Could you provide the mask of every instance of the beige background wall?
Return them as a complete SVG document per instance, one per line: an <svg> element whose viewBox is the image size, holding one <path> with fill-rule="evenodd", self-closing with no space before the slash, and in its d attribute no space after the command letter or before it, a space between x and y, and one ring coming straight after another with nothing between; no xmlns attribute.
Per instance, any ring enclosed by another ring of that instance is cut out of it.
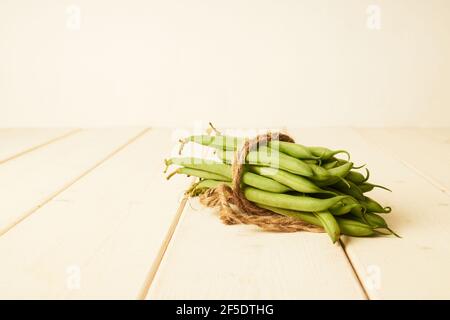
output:
<svg viewBox="0 0 450 320"><path fill-rule="evenodd" d="M141 124L160 125L175 125L212 120L220 125L243 126L281 125L312 126L321 125L386 126L402 125L437 126L450 125L450 1L446 0L276 0L120 0L0 0L0 126L92 126ZM368 28L367 20L376 17L368 6L374 4L381 9L381 30ZM81 14L78 26L76 12L79 8Z"/></svg>

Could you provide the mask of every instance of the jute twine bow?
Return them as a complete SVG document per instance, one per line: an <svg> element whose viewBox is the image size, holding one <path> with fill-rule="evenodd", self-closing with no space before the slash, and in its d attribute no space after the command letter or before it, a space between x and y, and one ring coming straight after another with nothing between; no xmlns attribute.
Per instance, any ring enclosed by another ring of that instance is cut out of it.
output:
<svg viewBox="0 0 450 320"><path fill-rule="evenodd" d="M222 184L215 188L208 189L204 193L200 195L200 202L207 207L220 207L220 218L222 222L229 225L238 224L251 224L256 225L267 231L288 232L304 231L315 232L323 232L323 228L318 227L294 218L284 216L258 206L246 199L241 189L241 181L245 168L245 161L249 152L267 144L271 140L295 142L290 136L282 133L267 133L246 141L241 149L235 156L232 165L232 187Z"/></svg>

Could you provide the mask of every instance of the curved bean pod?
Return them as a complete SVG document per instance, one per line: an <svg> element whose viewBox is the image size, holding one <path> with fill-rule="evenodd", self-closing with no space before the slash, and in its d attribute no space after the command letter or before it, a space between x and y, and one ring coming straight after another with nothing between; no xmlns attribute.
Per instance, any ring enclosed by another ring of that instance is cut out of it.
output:
<svg viewBox="0 0 450 320"><path fill-rule="evenodd" d="M305 146L298 144L289 142L281 141L269 141L268 146L275 150L277 150L293 157L300 159L320 159L320 157L313 155L311 151Z"/></svg>
<svg viewBox="0 0 450 320"><path fill-rule="evenodd" d="M333 188L338 190L345 194L349 195L358 200L364 200L365 198L362 192L357 185L350 181L340 181L338 182L332 186Z"/></svg>
<svg viewBox="0 0 450 320"><path fill-rule="evenodd" d="M294 190L305 193L329 193L334 194L330 191L324 190L318 187L312 182L302 176L296 175L286 171L269 167L257 166L250 166L250 170L254 172L259 175L267 177L279 182L280 183L289 187Z"/></svg>
<svg viewBox="0 0 450 320"><path fill-rule="evenodd" d="M296 196L285 194L272 193L260 190L250 187L246 187L244 190L245 197L250 201L270 206L300 211L315 212L325 211L325 210L348 197L346 196L337 196L326 199L321 199L304 196Z"/></svg>
<svg viewBox="0 0 450 320"><path fill-rule="evenodd" d="M191 157L175 157L164 160L167 167L171 165L177 165L190 168L216 173L231 179L231 166L223 163L212 161L214 160L208 160L199 158Z"/></svg>
<svg viewBox="0 0 450 320"><path fill-rule="evenodd" d="M340 235L340 228L338 223L332 214L328 211L322 211L320 212L313 212L313 213L319 220L322 223L323 227L330 237L333 243L334 243L339 239Z"/></svg>
<svg viewBox="0 0 450 320"><path fill-rule="evenodd" d="M200 178L211 180L228 181L230 181L229 178L213 173L201 170L183 167L177 169L173 172L167 176L167 180L168 180L173 176L176 174L184 174L188 176L194 176Z"/></svg>
<svg viewBox="0 0 450 320"><path fill-rule="evenodd" d="M350 157L350 154L345 150L331 150L327 148L323 147L313 146L312 147L308 147L309 151L314 155L319 157L323 160L327 160L333 157L338 154L342 153L347 155L349 161Z"/></svg>
<svg viewBox="0 0 450 320"><path fill-rule="evenodd" d="M345 177L352 168L353 167L353 163L351 162L347 162L342 165L327 170L329 175L331 176L330 178L322 181L316 181L316 184L320 187L329 186L334 184L340 181L342 181L343 177Z"/></svg>
<svg viewBox="0 0 450 320"><path fill-rule="evenodd" d="M322 167L326 169L331 169L337 166L338 165L338 161L336 160L332 161L331 161L323 164Z"/></svg>
<svg viewBox="0 0 450 320"><path fill-rule="evenodd" d="M275 168L279 168L299 175L308 177L313 176L312 170L309 165L305 163L301 160L276 151L266 147L262 147L257 151L250 151L246 159L246 163L262 166L266 166ZM217 154L222 160L228 163L232 162L234 158L234 152L226 151L218 151Z"/></svg>
<svg viewBox="0 0 450 320"><path fill-rule="evenodd" d="M391 212L391 208L389 207L382 207L379 203L372 199L366 196L364 200L360 200L360 202L366 209L368 213L387 213Z"/></svg>
<svg viewBox="0 0 450 320"><path fill-rule="evenodd" d="M343 218L338 218L336 219L340 227L342 233L349 236L359 237L363 237L372 236L376 234L373 230L373 228L366 224L361 222Z"/></svg>
<svg viewBox="0 0 450 320"><path fill-rule="evenodd" d="M361 184L358 184L359 189L364 193L371 191L375 188L378 188L386 190L390 192L393 192L389 188L379 185L372 184L367 182L365 182Z"/></svg>
<svg viewBox="0 0 450 320"><path fill-rule="evenodd" d="M329 210L333 215L338 216L346 214L352 211L353 209L362 207L358 204L356 203L352 203L354 204L335 205L329 208Z"/></svg>
<svg viewBox="0 0 450 320"><path fill-rule="evenodd" d="M345 177L347 180L359 185L365 182L369 179L370 173L368 169L367 168L365 169L367 173L366 176L356 171L350 171Z"/></svg>
<svg viewBox="0 0 450 320"><path fill-rule="evenodd" d="M237 137L218 135L214 136L210 135L193 135L179 141L182 143L192 142L206 146L218 149L227 150L237 150L239 146L241 146L245 140L245 139Z"/></svg>
<svg viewBox="0 0 450 320"><path fill-rule="evenodd" d="M375 234L370 226L360 222L344 218L336 217L336 221L338 222L341 233L345 235L358 237L371 236ZM292 217L317 226L323 227L321 222L313 213L296 211L267 206L266 205L256 204L259 206L285 216Z"/></svg>
<svg viewBox="0 0 450 320"><path fill-rule="evenodd" d="M221 179L215 179L212 177L206 177L202 176L201 178L225 181L231 181L232 175L231 170L231 166L229 165L199 158L191 158L181 157L179 158L171 158L166 160L166 165L176 164L184 167L213 173L227 178L227 180ZM293 190L288 187L272 179L249 172L244 172L242 176L242 182L247 185L260 189L272 192L283 193ZM193 176L199 176L194 173Z"/></svg>

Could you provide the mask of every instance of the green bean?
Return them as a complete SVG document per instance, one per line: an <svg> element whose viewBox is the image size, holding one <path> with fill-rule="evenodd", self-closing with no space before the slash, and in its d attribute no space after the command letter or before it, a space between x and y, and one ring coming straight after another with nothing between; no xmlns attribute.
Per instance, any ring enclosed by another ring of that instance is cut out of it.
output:
<svg viewBox="0 0 450 320"><path fill-rule="evenodd" d="M325 168L315 164L309 164L314 174L311 178L312 180L317 181L326 181L328 180L333 177L330 175L329 170L325 169Z"/></svg>
<svg viewBox="0 0 450 320"><path fill-rule="evenodd" d="M339 217L334 217L338 223L341 233L345 235L359 237L370 236L375 234L370 226L360 222L352 220ZM316 226L323 227L321 222L313 213L297 211L290 210L267 206L259 204L257 205L261 207L282 215L298 219Z"/></svg>
<svg viewBox="0 0 450 320"><path fill-rule="evenodd" d="M329 210L333 215L338 216L346 214L350 212L355 208L359 208L362 206L356 203L352 203L354 204L348 204L340 205L338 204L333 206L329 208Z"/></svg>
<svg viewBox="0 0 450 320"><path fill-rule="evenodd" d="M339 161L335 160L333 161L332 161L322 164L322 167L326 169L330 169L336 167L337 164L338 166L338 162Z"/></svg>
<svg viewBox="0 0 450 320"><path fill-rule="evenodd" d="M237 150L240 145L246 140L242 138L219 135L214 136L208 135L193 135L181 140L182 143L192 142L200 144L206 146L218 149L227 150Z"/></svg>
<svg viewBox="0 0 450 320"><path fill-rule="evenodd" d="M364 200L365 198L362 192L357 185L350 181L347 181L343 180L345 181L340 181L333 185L332 187L348 195L349 195L358 200Z"/></svg>
<svg viewBox="0 0 450 320"><path fill-rule="evenodd" d="M234 151L226 151L218 149L217 149L215 153L224 163L228 164L232 164L234 159L235 153Z"/></svg>
<svg viewBox="0 0 450 320"><path fill-rule="evenodd" d="M222 184L225 184L231 187L231 182L227 182L215 180L201 180L201 181L195 184L194 183L195 189L205 189L214 188Z"/></svg>
<svg viewBox="0 0 450 320"><path fill-rule="evenodd" d="M301 159L319 159L320 157L313 155L309 149L305 146L298 144L289 142L279 141L269 141L268 146L275 150L277 150L281 152L296 158Z"/></svg>
<svg viewBox="0 0 450 320"><path fill-rule="evenodd" d="M314 215L319 219L323 226L323 227L330 237L333 243L334 243L339 239L340 235L340 228L338 223L332 214L328 211L322 211L320 212L313 212Z"/></svg>
<svg viewBox="0 0 450 320"><path fill-rule="evenodd" d="M350 213L355 216L362 218L364 218L365 210L363 206L359 203L359 201L354 198L350 196L349 197L343 200L341 204L339 203L329 208L329 210L332 214L337 215L342 215L348 213ZM333 192L338 195L346 195L346 194L338 190L331 188L326 188L326 190Z"/></svg>
<svg viewBox="0 0 450 320"><path fill-rule="evenodd" d="M315 160L309 159L309 160L307 159L306 160L302 160L304 163L308 164L312 164L319 165L320 161L321 160Z"/></svg>
<svg viewBox="0 0 450 320"><path fill-rule="evenodd" d="M193 169L205 171L220 175L229 179L221 181L231 181L232 176L231 171L231 166L229 165L199 158L193 158L179 157L177 158L170 158L165 161L167 166L174 164ZM244 172L242 176L242 182L247 185L267 191L281 193L291 191L290 188L272 179L260 176L250 172ZM214 179L209 177L214 180L222 180L220 179ZM192 174L196 177L198 175Z"/></svg>
<svg viewBox="0 0 450 320"><path fill-rule="evenodd" d="M323 227L322 223L320 221L313 213L309 212L296 211L292 210L284 209L279 208L256 203L259 207L267 209L279 214L289 217L295 218L314 225L321 227Z"/></svg>
<svg viewBox="0 0 450 320"><path fill-rule="evenodd" d="M314 155L319 157L323 160L327 160L333 157L338 154L343 153L347 155L348 159L350 159L350 154L345 150L331 150L327 148L323 147L308 147L309 151Z"/></svg>
<svg viewBox="0 0 450 320"><path fill-rule="evenodd" d="M164 160L167 167L171 165L177 165L190 168L216 173L231 179L231 166L222 163L204 159L191 157L175 157Z"/></svg>
<svg viewBox="0 0 450 320"><path fill-rule="evenodd" d="M339 238L340 234L340 229L339 225L333 215L327 211L310 213L305 212L288 210L259 204L256 205L267 209L282 215L298 219L317 226L323 227L330 237L334 244Z"/></svg>
<svg viewBox="0 0 450 320"><path fill-rule="evenodd" d="M342 165L329 169L328 171L331 177L332 176L337 177L341 177L341 178L345 177L348 173L353 167L354 164L351 162L347 162Z"/></svg>
<svg viewBox="0 0 450 320"><path fill-rule="evenodd" d="M321 199L304 196L298 196L283 194L272 193L260 190L250 187L246 187L244 190L245 197L250 201L266 205L287 209L311 212L318 212L327 210L330 207L348 197L346 196L338 196L327 199Z"/></svg>
<svg viewBox="0 0 450 320"><path fill-rule="evenodd" d="M344 165L345 164L349 162L349 161L341 159L336 158L332 157L334 158L331 158L327 161L334 160L338 162L338 166ZM352 167L354 169L361 169L367 165L365 164L359 166L356 166L354 163Z"/></svg>
<svg viewBox="0 0 450 320"><path fill-rule="evenodd" d="M225 184L231 187L231 182L227 182L214 180L200 180L202 181L193 184L185 193L191 196L197 196L204 192L207 189L214 188L222 184Z"/></svg>
<svg viewBox="0 0 450 320"><path fill-rule="evenodd" d="M246 185L254 187L263 190L276 193L284 193L292 190L289 187L276 181L272 179L255 174L251 172L244 172L242 176L242 182Z"/></svg>
<svg viewBox="0 0 450 320"><path fill-rule="evenodd" d="M174 175L177 174L184 174L188 176L194 176L200 178L212 180L227 181L229 181L229 178L213 173L201 170L183 167L177 169L166 177L169 179Z"/></svg>
<svg viewBox="0 0 450 320"><path fill-rule="evenodd" d="M393 192L389 188L379 185L372 184L367 182L365 182L361 184L358 184L359 189L364 193L371 191L375 188L380 188L386 190L390 192Z"/></svg>
<svg viewBox="0 0 450 320"><path fill-rule="evenodd" d="M380 216L374 213L366 213L364 217L364 221L361 217L356 217L357 220L362 222L366 222L373 228L379 228L386 229L392 234L400 238L400 236L391 229L389 227L386 221Z"/></svg>
<svg viewBox="0 0 450 320"><path fill-rule="evenodd" d="M364 208L365 207L368 213L387 213L391 212L391 207L382 207L379 203L372 199L366 196L364 200L360 200L361 206L362 204Z"/></svg>
<svg viewBox="0 0 450 320"><path fill-rule="evenodd" d="M293 174L284 170L267 167L257 166L251 166L250 170L262 176L268 177L280 183L289 187L294 190L305 193L332 193L318 187L312 182L305 178L301 176Z"/></svg>
<svg viewBox="0 0 450 320"><path fill-rule="evenodd" d="M366 224L361 222L343 218L338 218L336 219L338 223L342 233L349 236L360 237L364 237L371 236L375 235L373 228Z"/></svg>
<svg viewBox="0 0 450 320"><path fill-rule="evenodd" d="M351 171L345 176L346 180L347 180L359 185L365 182L369 179L370 173L368 169L366 168L367 175L365 176L360 173L356 171Z"/></svg>
<svg viewBox="0 0 450 320"><path fill-rule="evenodd" d="M351 162L347 162L342 165L327 170L329 175L330 175L330 178L320 181L316 181L316 184L320 187L329 186L334 184L340 181L346 181L342 179L344 178L353 167L353 163Z"/></svg>
<svg viewBox="0 0 450 320"><path fill-rule="evenodd" d="M283 153L278 152L267 147L260 147L258 151L250 151L246 159L246 163L262 166L267 166L271 167L278 168L300 175L304 176L309 177L313 175L312 169L305 163L301 160L287 155ZM226 162L228 162L234 157L234 153L227 151L217 151L218 156Z"/></svg>

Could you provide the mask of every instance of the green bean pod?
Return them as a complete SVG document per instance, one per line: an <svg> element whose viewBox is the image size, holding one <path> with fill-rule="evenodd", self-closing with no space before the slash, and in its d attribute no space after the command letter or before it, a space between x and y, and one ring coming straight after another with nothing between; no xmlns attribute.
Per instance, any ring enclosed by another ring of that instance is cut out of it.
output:
<svg viewBox="0 0 450 320"><path fill-rule="evenodd" d="M167 176L167 179L170 179L173 175L178 174L184 174L188 176L193 176L204 179L213 180L226 181L230 181L229 178L214 173L201 170L184 167L182 167L177 169L172 173Z"/></svg>
<svg viewBox="0 0 450 320"><path fill-rule="evenodd" d="M378 188L386 190L390 192L393 192L389 188L379 185L372 184L367 182L365 182L361 184L358 184L359 189L364 193L372 191L374 188Z"/></svg>
<svg viewBox="0 0 450 320"><path fill-rule="evenodd" d="M323 147L313 146L312 147L308 147L309 151L314 155L319 157L323 160L327 160L333 157L338 154L343 153L347 155L348 159L350 159L350 154L345 150L331 150L327 148Z"/></svg>
<svg viewBox="0 0 450 320"><path fill-rule="evenodd" d="M352 203L354 204L348 204L340 205L338 204L333 206L329 208L329 210L333 215L338 216L346 214L351 212L353 209L361 207L362 206L356 203Z"/></svg>
<svg viewBox="0 0 450 320"><path fill-rule="evenodd" d="M223 163L217 162L212 160L208 160L200 158L190 157L175 157L164 160L167 167L171 165L177 165L190 168L216 173L226 177L231 180L231 166Z"/></svg>
<svg viewBox="0 0 450 320"><path fill-rule="evenodd" d="M246 163L262 166L266 166L275 168L279 168L299 175L308 177L313 176L312 170L309 165L305 163L301 160L276 151L266 147L260 147L258 151L250 151L247 156ZM221 159L228 163L234 159L234 153L229 151L218 151L217 154Z"/></svg>
<svg viewBox="0 0 450 320"><path fill-rule="evenodd" d="M364 200L365 198L362 192L357 185L350 181L346 181L344 180L345 181L340 181L333 185L332 187L344 193L345 194L349 195L358 200Z"/></svg>
<svg viewBox="0 0 450 320"><path fill-rule="evenodd" d="M316 164L309 164L314 174L311 178L312 180L317 181L327 181L332 178L333 178L328 170Z"/></svg>
<svg viewBox="0 0 450 320"><path fill-rule="evenodd" d="M354 183L358 185L363 183L367 181L369 178L370 174L368 169L366 168L367 175L365 176L362 174L356 171L350 171L345 177L345 179Z"/></svg>
<svg viewBox="0 0 450 320"><path fill-rule="evenodd" d="M210 172L228 178L227 180L221 179L215 179L211 176L208 178L203 173L201 178L226 181L231 181L232 175L231 170L231 166L229 165L199 158L193 158L180 157L176 158L171 158L166 160L166 166L173 164L182 166L193 169ZM287 192L293 190L288 187L272 179L249 172L244 172L242 176L242 183L250 186L267 191L281 193ZM199 176L194 173L196 172L191 172L195 176Z"/></svg>
<svg viewBox="0 0 450 320"><path fill-rule="evenodd" d="M215 180L201 180L201 181L195 184L194 185L195 189L205 189L214 188L220 185L221 184L225 184L231 187L231 182L227 182Z"/></svg>
<svg viewBox="0 0 450 320"><path fill-rule="evenodd" d="M277 150L288 155L299 159L303 159L307 160L312 159L319 159L320 157L313 155L311 151L305 146L298 144L289 142L279 141L270 141L268 144L269 147L275 150Z"/></svg>
<svg viewBox="0 0 450 320"><path fill-rule="evenodd" d="M225 150L236 150L244 143L245 139L241 138L221 135L211 136L213 135L193 135L181 140L182 143L192 142L206 146L218 149Z"/></svg>
<svg viewBox="0 0 450 320"><path fill-rule="evenodd" d="M334 161L327 162L322 164L322 167L325 169L331 169L337 166L338 165L338 161L336 160L332 160Z"/></svg>
<svg viewBox="0 0 450 320"><path fill-rule="evenodd" d="M375 234L371 227L366 224L356 221L339 217L334 217L338 223L341 233L345 235L359 237L371 236ZM258 204L261 207L282 215L298 219L316 226L323 227L321 222L313 213L296 211L284 209Z"/></svg>
<svg viewBox="0 0 450 320"><path fill-rule="evenodd" d="M316 186L314 183L303 177L283 170L269 167L257 166L250 166L250 170L259 175L267 177L279 182L280 183L289 187L294 190L305 193L333 193L330 191L324 190Z"/></svg>
<svg viewBox="0 0 450 320"><path fill-rule="evenodd" d="M373 229L373 228L366 224L362 222L356 221L350 219L340 218L336 218L342 233L349 236L360 237L365 237L372 236L376 234Z"/></svg>
<svg viewBox="0 0 450 320"><path fill-rule="evenodd" d="M358 217L354 218L361 222L366 222L373 228L380 228L388 230L390 233L400 238L400 236L391 229L390 228L384 218L374 213L365 213L364 218L360 217Z"/></svg>
<svg viewBox="0 0 450 320"><path fill-rule="evenodd" d="M272 193L260 190L250 187L246 187L244 190L245 197L250 201L270 206L300 211L313 212L317 212L326 211L330 207L348 197L346 196L336 196L331 198L325 199L314 198L305 196L298 196L283 194Z"/></svg>
<svg viewBox="0 0 450 320"><path fill-rule="evenodd" d="M334 184L342 180L348 173L352 168L353 167L353 163L351 162L347 162L337 167L332 168L327 170L329 175L331 177L327 179L322 181L316 181L316 184L320 187L329 186Z"/></svg>
<svg viewBox="0 0 450 320"><path fill-rule="evenodd" d="M328 211L322 211L320 212L313 212L314 215L318 218L321 223L323 227L330 237L333 243L334 243L339 239L340 235L340 228L338 223L333 215Z"/></svg>
<svg viewBox="0 0 450 320"><path fill-rule="evenodd" d="M374 200L368 197L365 197L364 200L360 200L361 205L365 208L368 213L387 213L391 212L391 207L384 207Z"/></svg>

